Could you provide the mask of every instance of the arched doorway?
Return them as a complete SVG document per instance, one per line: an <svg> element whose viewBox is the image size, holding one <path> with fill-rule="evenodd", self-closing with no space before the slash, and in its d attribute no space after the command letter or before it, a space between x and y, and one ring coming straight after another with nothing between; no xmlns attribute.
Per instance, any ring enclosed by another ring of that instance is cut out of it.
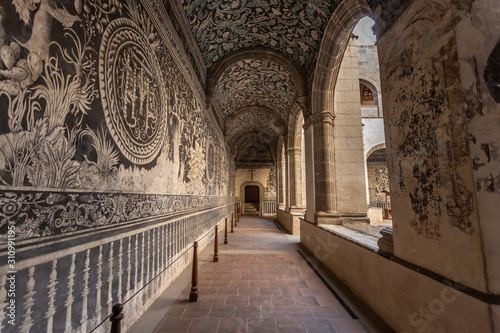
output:
<svg viewBox="0 0 500 333"><path fill-rule="evenodd" d="M245 215L259 215L260 209L260 190L259 186L255 185L249 185L245 186L245 197L244 195L245 204L244 211Z"/></svg>

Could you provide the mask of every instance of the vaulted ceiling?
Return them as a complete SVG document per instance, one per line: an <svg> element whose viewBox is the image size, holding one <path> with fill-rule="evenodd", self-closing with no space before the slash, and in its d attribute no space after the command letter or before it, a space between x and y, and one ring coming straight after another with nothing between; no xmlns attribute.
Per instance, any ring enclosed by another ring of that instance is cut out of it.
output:
<svg viewBox="0 0 500 333"><path fill-rule="evenodd" d="M340 0L307 0L303 1L289 0L184 0L183 5L187 16L190 21L204 59L208 67L228 54L240 49L257 46L272 48L286 55L306 69L310 67L313 62L322 37L322 32L333 11L333 4Z"/></svg>
<svg viewBox="0 0 500 333"><path fill-rule="evenodd" d="M295 99L297 92L294 82L289 72L284 68L278 64L269 60L253 59L246 59L237 62L226 69L220 78L216 86L215 97L221 108L225 119L230 115L244 107L251 105L266 107L273 111L286 123L289 111Z"/></svg>
<svg viewBox="0 0 500 333"><path fill-rule="evenodd" d="M254 159L255 164L263 163L263 155L274 158L279 134L285 134L291 108L298 98L305 97L307 81L314 69L318 51L324 30L339 0L183 0L182 5L208 71L207 83L207 95L212 97L210 103L216 103L225 125L225 133L237 163L248 165L249 161L248 154L253 152L261 157ZM267 153L261 152L265 148Z"/></svg>

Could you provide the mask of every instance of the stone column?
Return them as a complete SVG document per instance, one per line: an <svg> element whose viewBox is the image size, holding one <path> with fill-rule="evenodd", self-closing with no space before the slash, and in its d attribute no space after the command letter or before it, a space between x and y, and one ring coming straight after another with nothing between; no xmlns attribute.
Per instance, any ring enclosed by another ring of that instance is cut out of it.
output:
<svg viewBox="0 0 500 333"><path fill-rule="evenodd" d="M312 115L312 120L314 143L314 164L315 186L315 223L319 224L324 223L333 218L340 217L336 210L335 197L335 179L333 146L334 128L334 115L329 111L323 111Z"/></svg>
<svg viewBox="0 0 500 333"><path fill-rule="evenodd" d="M302 205L302 183L301 160L301 148L295 147L293 148L289 148L287 152L289 163L290 187L290 196L289 213L304 213L304 208Z"/></svg>
<svg viewBox="0 0 500 333"><path fill-rule="evenodd" d="M280 209L284 209L286 204L285 201L285 189L286 183L285 185L284 168L284 161L280 159L277 163L277 188L278 186L277 200L278 208Z"/></svg>
<svg viewBox="0 0 500 333"><path fill-rule="evenodd" d="M314 217L316 209L315 202L315 184L314 163L313 140L312 117L309 117L304 123L304 148L305 152L306 184L306 212L305 216L306 220L310 222L314 222Z"/></svg>

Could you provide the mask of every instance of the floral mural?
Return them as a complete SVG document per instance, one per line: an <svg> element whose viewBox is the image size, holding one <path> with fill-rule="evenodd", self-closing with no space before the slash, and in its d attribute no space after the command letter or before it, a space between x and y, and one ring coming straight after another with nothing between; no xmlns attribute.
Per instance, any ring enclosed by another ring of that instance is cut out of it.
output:
<svg viewBox="0 0 500 333"><path fill-rule="evenodd" d="M280 133L280 129L275 118L266 112L252 109L248 111L237 114L228 125L228 129L227 133L228 137L228 142L234 143L245 134L249 132L255 132L259 134L264 135L271 141L276 141Z"/></svg>
<svg viewBox="0 0 500 333"><path fill-rule="evenodd" d="M183 0L183 5L194 32L206 64L209 66L231 52L239 49L256 46L262 46L272 48L285 54L308 70L314 61L324 29L332 13L337 0L309 0L300 2L288 0L270 0L266 1L254 0L212 0Z"/></svg>
<svg viewBox="0 0 500 333"><path fill-rule="evenodd" d="M223 115L227 117L234 112L245 106L250 105L261 106L266 107L278 114L281 119L286 122L288 118L289 111L298 92L292 77L283 67L276 63L268 60L249 59L237 62L225 70L216 87L215 96L222 110Z"/></svg>
<svg viewBox="0 0 500 333"><path fill-rule="evenodd" d="M0 205L2 212L1 229L16 220L22 230L32 229L26 237L42 236L56 232L72 231L77 227L87 227L120 222L140 215L117 214L116 210L127 211L126 204L120 205L117 201L129 201L107 193L99 197L81 192L116 192L167 195L173 194L230 196L229 177L232 166L231 160L222 143L222 137L214 122L207 117L188 80L171 53L171 40L166 38L158 19L152 19L146 7L153 5L149 2L106 0L78 0L66 2L42 0L34 2L18 1L0 4L0 185L3 189ZM162 211L147 210L150 216ZM113 202L112 208L103 202ZM15 213L13 203L19 208Z"/></svg>

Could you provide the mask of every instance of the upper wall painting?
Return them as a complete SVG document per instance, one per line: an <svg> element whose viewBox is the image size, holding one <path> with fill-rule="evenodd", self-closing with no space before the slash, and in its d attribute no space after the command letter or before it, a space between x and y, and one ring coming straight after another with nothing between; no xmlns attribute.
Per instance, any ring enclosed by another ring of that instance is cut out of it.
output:
<svg viewBox="0 0 500 333"><path fill-rule="evenodd" d="M72 1L41 0L37 1L16 1L0 4L0 185L6 188L69 189L150 193L213 194L228 193L227 182L221 180L223 170L229 168L230 158L215 159L217 166L206 172L209 148L207 137L211 137L212 147L224 147L220 130L208 118L188 82L196 78L187 77L171 53L174 47L168 38L169 34L159 19L148 14L164 8L160 1L76 0ZM207 173L216 184L210 191L207 186ZM229 154L224 150L217 153L223 155Z"/></svg>

